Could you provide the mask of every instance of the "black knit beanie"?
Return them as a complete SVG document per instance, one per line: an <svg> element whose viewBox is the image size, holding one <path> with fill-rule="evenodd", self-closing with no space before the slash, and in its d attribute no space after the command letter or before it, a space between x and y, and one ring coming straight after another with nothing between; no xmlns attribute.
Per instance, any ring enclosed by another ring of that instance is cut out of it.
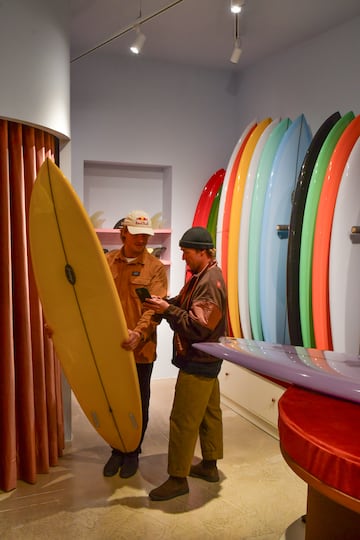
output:
<svg viewBox="0 0 360 540"><path fill-rule="evenodd" d="M214 244L210 232L206 228L202 227L192 227L185 232L179 242L179 246L185 248L189 248L201 250L214 248Z"/></svg>

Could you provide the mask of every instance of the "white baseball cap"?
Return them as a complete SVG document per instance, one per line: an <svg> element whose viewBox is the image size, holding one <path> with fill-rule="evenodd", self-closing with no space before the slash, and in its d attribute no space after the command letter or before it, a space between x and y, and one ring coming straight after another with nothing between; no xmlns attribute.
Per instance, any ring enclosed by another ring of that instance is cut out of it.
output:
<svg viewBox="0 0 360 540"><path fill-rule="evenodd" d="M154 235L154 230L153 232L151 220L148 214L142 210L132 210L124 219L122 225L127 227L130 233L134 235L139 234L144 234L152 236Z"/></svg>

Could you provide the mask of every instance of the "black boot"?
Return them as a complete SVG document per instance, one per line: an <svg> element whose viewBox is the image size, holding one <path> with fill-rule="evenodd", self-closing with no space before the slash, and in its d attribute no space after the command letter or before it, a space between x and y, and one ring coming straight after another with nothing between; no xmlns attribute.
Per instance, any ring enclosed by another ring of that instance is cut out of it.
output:
<svg viewBox="0 0 360 540"><path fill-rule="evenodd" d="M137 454L124 454L124 457L122 466L120 472L120 477L123 478L128 478L132 476L137 472L139 459Z"/></svg>
<svg viewBox="0 0 360 540"><path fill-rule="evenodd" d="M118 472L123 463L124 457L123 453L119 450L113 449L112 454L107 462L104 467L103 471L103 475L106 477L110 477L116 475Z"/></svg>

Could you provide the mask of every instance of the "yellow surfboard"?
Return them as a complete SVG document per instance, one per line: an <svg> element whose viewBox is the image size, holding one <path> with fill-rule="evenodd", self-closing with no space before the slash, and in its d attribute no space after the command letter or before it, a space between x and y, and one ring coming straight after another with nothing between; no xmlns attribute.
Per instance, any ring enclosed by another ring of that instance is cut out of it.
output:
<svg viewBox="0 0 360 540"><path fill-rule="evenodd" d="M33 187L30 205L29 226L31 255L35 278L46 321L51 329L55 349L67 379L82 409L93 426L109 445L125 452L135 450L140 441L142 425L141 401L137 373L133 353L123 349L121 344L128 335L127 325L113 279L101 246L94 229L75 191L60 170L51 160L47 159L41 167Z"/></svg>
<svg viewBox="0 0 360 540"><path fill-rule="evenodd" d="M229 228L228 255L228 307L231 327L234 337L242 338L242 333L240 321L238 287L238 267L239 245L240 225L245 184L251 159L256 146L261 135L265 129L271 122L271 118L266 118L257 125L251 134L241 157L239 164L233 192Z"/></svg>

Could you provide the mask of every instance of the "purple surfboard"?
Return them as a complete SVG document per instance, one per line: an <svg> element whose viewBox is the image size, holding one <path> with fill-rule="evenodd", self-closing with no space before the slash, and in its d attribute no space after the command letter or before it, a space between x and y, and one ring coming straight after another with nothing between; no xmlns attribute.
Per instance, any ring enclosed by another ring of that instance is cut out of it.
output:
<svg viewBox="0 0 360 540"><path fill-rule="evenodd" d="M193 346L217 358L223 359L239 365L257 373L305 388L358 403L360 403L360 356L289 345L283 345L260 341L222 337L218 343L198 343Z"/></svg>

